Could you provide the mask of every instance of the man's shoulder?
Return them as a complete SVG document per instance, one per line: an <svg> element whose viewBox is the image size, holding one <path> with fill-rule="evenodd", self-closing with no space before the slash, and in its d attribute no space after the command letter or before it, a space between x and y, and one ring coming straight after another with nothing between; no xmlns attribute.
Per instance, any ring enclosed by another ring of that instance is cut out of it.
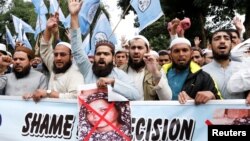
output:
<svg viewBox="0 0 250 141"><path fill-rule="evenodd" d="M46 77L44 74L32 68L31 67L29 75L27 76L28 78L31 77L31 78L36 77ZM13 75L14 75L14 74L13 73Z"/></svg>

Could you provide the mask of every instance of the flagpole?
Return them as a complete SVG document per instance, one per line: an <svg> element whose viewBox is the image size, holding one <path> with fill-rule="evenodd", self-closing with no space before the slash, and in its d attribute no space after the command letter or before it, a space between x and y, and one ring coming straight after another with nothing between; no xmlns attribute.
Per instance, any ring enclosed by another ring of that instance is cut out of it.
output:
<svg viewBox="0 0 250 141"><path fill-rule="evenodd" d="M37 38L36 41L34 49L35 49L35 55L38 55L39 53L39 47L38 42L40 38L40 34L42 33L39 33ZM41 31L41 21L40 14L38 15L39 21L39 27Z"/></svg>
<svg viewBox="0 0 250 141"><path fill-rule="evenodd" d="M116 29L120 23L122 19L125 15L131 5L130 2L129 4L122 15L120 19L113 30L112 31L112 32L108 39L110 39L110 38L113 34Z"/></svg>

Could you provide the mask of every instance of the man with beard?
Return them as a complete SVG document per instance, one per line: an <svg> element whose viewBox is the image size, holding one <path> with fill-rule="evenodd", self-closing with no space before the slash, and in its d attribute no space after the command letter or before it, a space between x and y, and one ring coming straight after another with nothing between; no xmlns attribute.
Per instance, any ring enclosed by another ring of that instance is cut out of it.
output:
<svg viewBox="0 0 250 141"><path fill-rule="evenodd" d="M172 59L172 63L163 65L163 68L165 72L168 79L168 81L173 93L173 97L172 100L179 100L180 103L183 104L188 100L190 99L194 99L196 104L200 104L205 103L208 101L212 99L220 99L219 93L211 76L202 70L199 65L191 61L192 57L192 50L190 41L185 38L176 38L171 42L170 46L171 52L170 54Z"/></svg>
<svg viewBox="0 0 250 141"><path fill-rule="evenodd" d="M143 36L141 35L137 35L132 38L129 42L129 46L128 50L129 54L129 59L128 64L122 67L122 68L130 77L130 79L134 80L136 84L136 86L142 98L141 100L170 100L172 96L172 93L167 81L166 77L158 64L157 59L154 55L150 53L149 43L147 39Z"/></svg>
<svg viewBox="0 0 250 141"><path fill-rule="evenodd" d="M203 70L209 73L213 78L218 85L218 87L224 99L240 99L244 98L244 94L242 93L229 93L227 89L227 83L232 75L237 71L241 69L240 68L241 63L233 61L230 60L230 53L232 46L232 37L231 33L227 30L217 30L211 35L210 42L214 60L210 63L204 66Z"/></svg>
<svg viewBox="0 0 250 141"><path fill-rule="evenodd" d="M53 51L53 49L51 39L52 35L54 35L58 33L58 13L55 14L48 19L45 31L44 31L40 46L40 53L42 58L50 73L50 77L49 82L48 89L37 89L32 95L28 95L24 96L24 100L25 99L33 98L34 101L38 101L42 98L47 98L45 97L52 98L77 98L77 90L78 86L83 84L84 80L83 77L80 72L76 65L72 63L73 57L71 51L71 46L69 43L65 42L61 42L57 43L54 49Z"/></svg>
<svg viewBox="0 0 250 141"><path fill-rule="evenodd" d="M73 54L76 62L81 72L84 77L85 84L96 83L98 87L105 87L108 85L112 85L113 91L130 100L136 100L140 99L140 96L134 85L134 82L130 79L128 77L123 71L113 66L114 54L115 46L110 42L105 40L96 42L95 48L96 47L94 55L94 61L92 65L82 46L81 32L79 26L78 18L78 14L80 10L82 2L74 1L68 1L68 8L70 12L71 18L71 41Z"/></svg>
<svg viewBox="0 0 250 141"><path fill-rule="evenodd" d="M34 70L31 66L31 62L34 56L34 54L32 50L23 46L17 46L14 53L13 58L13 72L5 75L0 75L0 91L4 90L3 94L10 96L21 96L25 94L29 94L36 90L37 89L46 89L47 87L47 82L46 78L43 74L39 72ZM0 59L0 66L8 66L11 62L11 58L8 56L2 56Z"/></svg>

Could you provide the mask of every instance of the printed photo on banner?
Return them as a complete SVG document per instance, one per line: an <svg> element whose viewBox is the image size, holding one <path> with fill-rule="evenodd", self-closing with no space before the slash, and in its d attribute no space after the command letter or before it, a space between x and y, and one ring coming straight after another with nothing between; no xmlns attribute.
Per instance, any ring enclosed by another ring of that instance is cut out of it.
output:
<svg viewBox="0 0 250 141"><path fill-rule="evenodd" d="M213 119L210 120L211 124L214 125L250 125L250 109L216 109L213 114Z"/></svg>
<svg viewBox="0 0 250 141"><path fill-rule="evenodd" d="M100 140L105 140L126 141L131 141L131 117L129 103L127 102L108 102L108 88L97 88L95 84L89 84L87 85L83 85L79 87L78 98L79 112L79 116L78 137L79 141Z"/></svg>

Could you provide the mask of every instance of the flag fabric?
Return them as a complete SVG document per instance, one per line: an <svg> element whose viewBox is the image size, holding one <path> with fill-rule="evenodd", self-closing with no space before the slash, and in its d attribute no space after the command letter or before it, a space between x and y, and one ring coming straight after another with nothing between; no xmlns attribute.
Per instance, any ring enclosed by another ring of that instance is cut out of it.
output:
<svg viewBox="0 0 250 141"><path fill-rule="evenodd" d="M47 20L45 15L38 15L37 18L35 32L34 38L36 39L38 34L47 28L46 27Z"/></svg>
<svg viewBox="0 0 250 141"><path fill-rule="evenodd" d="M32 50L32 47L26 35L26 32L25 34L24 32L23 37L22 43L24 43L26 47Z"/></svg>
<svg viewBox="0 0 250 141"><path fill-rule="evenodd" d="M63 24L65 21L65 17L59 5L57 0L50 0L50 12L51 14L55 14L55 12L58 12L59 14L59 22L60 20Z"/></svg>
<svg viewBox="0 0 250 141"><path fill-rule="evenodd" d="M39 15L44 15L48 13L48 10L43 0L32 0L32 2L35 7L35 12Z"/></svg>
<svg viewBox="0 0 250 141"><path fill-rule="evenodd" d="M20 21L18 24L18 33L17 31L18 35L18 41L22 42L23 38L23 34L22 25Z"/></svg>
<svg viewBox="0 0 250 141"><path fill-rule="evenodd" d="M80 28L82 34L84 35L88 32L90 25L84 18L80 17L80 14L78 20L79 18L79 22Z"/></svg>
<svg viewBox="0 0 250 141"><path fill-rule="evenodd" d="M14 50L15 48L15 42L12 35L11 34L11 33L8 27L7 28L7 24L5 27L6 31L6 38L7 44L10 44L11 45Z"/></svg>
<svg viewBox="0 0 250 141"><path fill-rule="evenodd" d="M79 15L79 21L81 32L83 35L87 33L91 24L92 23L97 10L100 4L100 0L85 0L80 10Z"/></svg>
<svg viewBox="0 0 250 141"><path fill-rule="evenodd" d="M132 7L133 7L137 14L139 21L140 25L139 27L139 31L142 31L143 29L151 24L160 18L163 14L161 7L160 2L159 0L131 0L130 3Z"/></svg>
<svg viewBox="0 0 250 141"><path fill-rule="evenodd" d="M72 16L68 15L65 20L63 24L66 29L71 27L70 26L71 17Z"/></svg>
<svg viewBox="0 0 250 141"><path fill-rule="evenodd" d="M93 54L94 54L95 50L96 41L97 42L101 40L106 40L111 41L115 46L117 43L116 37L112 34L112 31L110 23L107 18L105 14L103 13L101 13L99 17L97 22L96 22L97 24L95 26L92 37L91 38L91 51L88 53Z"/></svg>
<svg viewBox="0 0 250 141"><path fill-rule="evenodd" d="M19 32L19 24L20 22L19 18L15 17L17 16L12 15L13 22L16 34L17 33Z"/></svg>
<svg viewBox="0 0 250 141"><path fill-rule="evenodd" d="M12 16L14 25L16 33L19 33L20 29L19 30L20 26L22 31L23 30L25 32L31 33L35 33L35 32L31 26L19 18L13 15Z"/></svg>
<svg viewBox="0 0 250 141"><path fill-rule="evenodd" d="M85 38L82 44L82 46L85 51L86 55L92 55L94 54L90 54L90 49L91 51L90 44L90 34L88 34Z"/></svg>

